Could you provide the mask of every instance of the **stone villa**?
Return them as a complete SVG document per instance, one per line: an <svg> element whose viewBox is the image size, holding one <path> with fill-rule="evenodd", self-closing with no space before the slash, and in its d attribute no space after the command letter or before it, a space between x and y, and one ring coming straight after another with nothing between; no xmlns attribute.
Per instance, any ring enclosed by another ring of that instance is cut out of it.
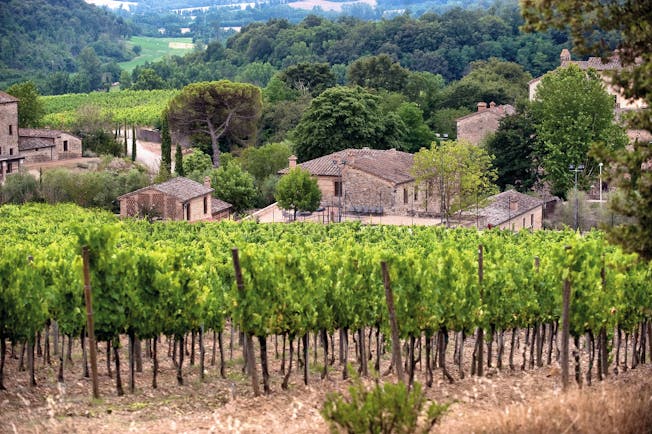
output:
<svg viewBox="0 0 652 434"><path fill-rule="evenodd" d="M508 104L502 105L497 105L491 101L488 107L484 101L477 104L477 112L456 119L457 133L457 139L467 141L475 145L479 145L488 134L497 131L501 119L506 116L515 114L516 110L513 106Z"/></svg>
<svg viewBox="0 0 652 434"><path fill-rule="evenodd" d="M55 130L22 128L18 128L18 99L6 93L0 91L0 183L4 181L6 175L18 171L25 163L40 162L82 157L82 144L81 139L67 133Z"/></svg>
<svg viewBox="0 0 652 434"><path fill-rule="evenodd" d="M321 207L337 215L339 211L356 214L381 214L426 216L438 214L439 203L436 197L429 197L425 189L419 190L410 171L413 164L414 155L393 149L383 150L364 148L362 149L348 149L307 161L298 165L315 176L322 195ZM297 157L291 156L289 160L289 167L278 172L284 174L297 165Z"/></svg>

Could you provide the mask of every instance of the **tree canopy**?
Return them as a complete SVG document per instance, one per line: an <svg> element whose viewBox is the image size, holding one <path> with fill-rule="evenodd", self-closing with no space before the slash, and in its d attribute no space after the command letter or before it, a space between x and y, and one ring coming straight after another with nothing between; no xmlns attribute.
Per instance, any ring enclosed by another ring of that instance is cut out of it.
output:
<svg viewBox="0 0 652 434"><path fill-rule="evenodd" d="M627 140L622 128L614 123L614 100L606 91L602 80L594 70L584 71L574 64L551 72L545 75L537 87L535 100L532 105L532 111L535 118L538 144L545 180L549 181L552 193L565 198L567 191L572 187L574 174L569 171L569 165L577 166L581 164L585 167L583 178L589 179L589 175L595 175L598 162L589 153L591 145L598 142L606 144L610 147L623 147Z"/></svg>
<svg viewBox="0 0 652 434"><path fill-rule="evenodd" d="M293 137L296 144L295 149L300 160L304 161L322 156L330 153L349 148L361 148L366 147L378 149L387 149L399 146L405 126L396 113L383 113L380 107L380 97L369 92L360 87L340 87L330 88L313 100L294 131Z"/></svg>
<svg viewBox="0 0 652 434"><path fill-rule="evenodd" d="M259 88L250 84L234 83L227 80L223 80L215 82L202 82L190 84L182 89L180 93L171 100L168 107L168 118L171 130L187 136L199 133L209 137L213 153L212 158L214 167L219 167L220 141L228 141L243 145L254 141L258 119L260 118L262 105L261 92Z"/></svg>
<svg viewBox="0 0 652 434"><path fill-rule="evenodd" d="M256 201L257 192L254 183L254 179L252 175L242 169L238 164L232 162L211 171L211 183L215 192L215 196L223 200L232 204L235 212L241 212L252 207Z"/></svg>
<svg viewBox="0 0 652 434"><path fill-rule="evenodd" d="M40 95L36 86L33 82L28 81L22 83L14 84L7 89L7 93L19 99L18 106L18 124L20 128L34 127L38 126L41 119L45 113L43 104L40 99Z"/></svg>
<svg viewBox="0 0 652 434"><path fill-rule="evenodd" d="M290 209L294 211L294 220L298 211L306 211L311 212L316 210L319 206L321 199L321 192L318 187L316 179L312 178L309 172L299 167L295 167L280 179L277 185L275 197L280 207L284 209Z"/></svg>
<svg viewBox="0 0 652 434"><path fill-rule="evenodd" d="M424 148L415 154L412 174L415 178L417 186L425 186L429 197L437 197L440 203L440 215L448 220L455 211L461 211L496 191L494 184L496 177L496 171L492 167L493 156L489 155L485 149L464 141L445 141L439 144L434 143L430 148Z"/></svg>

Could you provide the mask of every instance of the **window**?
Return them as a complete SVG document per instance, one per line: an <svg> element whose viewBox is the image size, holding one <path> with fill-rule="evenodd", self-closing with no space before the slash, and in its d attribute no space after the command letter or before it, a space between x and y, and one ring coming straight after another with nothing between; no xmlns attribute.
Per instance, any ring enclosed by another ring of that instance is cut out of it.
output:
<svg viewBox="0 0 652 434"><path fill-rule="evenodd" d="M14 148L10 148L9 150L10 150L9 154L12 155L14 155Z"/></svg>
<svg viewBox="0 0 652 434"><path fill-rule="evenodd" d="M418 199L418 187L415 186L414 191L414 193L413 197L414 201L417 201Z"/></svg>
<svg viewBox="0 0 652 434"><path fill-rule="evenodd" d="M408 204L408 197L409 197L408 193L408 189L406 188L404 188L403 191L403 200L404 204Z"/></svg>
<svg viewBox="0 0 652 434"><path fill-rule="evenodd" d="M334 196L337 197L341 197L342 195L342 183L339 181L334 181Z"/></svg>
<svg viewBox="0 0 652 434"><path fill-rule="evenodd" d="M190 221L191 217L191 211L190 204L186 204L186 220L189 221Z"/></svg>
<svg viewBox="0 0 652 434"><path fill-rule="evenodd" d="M13 125L10 124L9 127L9 135L13 135Z"/></svg>
<svg viewBox="0 0 652 434"><path fill-rule="evenodd" d="M522 222L522 228L525 228L526 226L526 219L527 218L523 217Z"/></svg>
<svg viewBox="0 0 652 434"><path fill-rule="evenodd" d="M533 228L534 224L534 214L531 214L530 217L530 227Z"/></svg>
<svg viewBox="0 0 652 434"><path fill-rule="evenodd" d="M203 204L204 214L207 214L208 212L208 199L209 198L205 197L203 199Z"/></svg>
<svg viewBox="0 0 652 434"><path fill-rule="evenodd" d="M10 162L7 163L7 168L6 173L12 173L12 163Z"/></svg>
<svg viewBox="0 0 652 434"><path fill-rule="evenodd" d="M66 152L68 151L68 142L69 141L65 140L63 142L63 151Z"/></svg>

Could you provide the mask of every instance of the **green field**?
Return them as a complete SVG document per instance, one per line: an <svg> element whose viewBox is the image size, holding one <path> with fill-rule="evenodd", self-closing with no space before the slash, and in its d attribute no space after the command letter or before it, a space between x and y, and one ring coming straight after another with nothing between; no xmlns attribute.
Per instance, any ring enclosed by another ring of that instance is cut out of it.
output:
<svg viewBox="0 0 652 434"><path fill-rule="evenodd" d="M145 63L155 61L160 59L167 55L182 55L192 50L191 48L182 48L174 47L174 44L192 44L192 38L158 38L152 37L134 36L128 42L131 46L138 45L142 48L141 55L129 61L119 63L121 68L130 72L136 67Z"/></svg>

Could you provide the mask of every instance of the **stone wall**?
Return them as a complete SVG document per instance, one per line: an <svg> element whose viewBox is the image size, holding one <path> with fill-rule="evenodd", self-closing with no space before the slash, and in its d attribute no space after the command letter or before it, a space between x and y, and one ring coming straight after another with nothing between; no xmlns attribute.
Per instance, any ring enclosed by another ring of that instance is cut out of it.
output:
<svg viewBox="0 0 652 434"><path fill-rule="evenodd" d="M17 103L7 103L3 104L0 104L0 155L12 155L11 149L13 151L13 155L18 155L19 151L18 146L18 114Z"/></svg>
<svg viewBox="0 0 652 434"><path fill-rule="evenodd" d="M55 139L56 155L54 159L78 158L82 156L82 143L81 139L66 133L62 133L61 135Z"/></svg>
<svg viewBox="0 0 652 434"><path fill-rule="evenodd" d="M343 173L343 187L344 191L343 204L344 210L351 211L377 213L380 208L383 213L392 213L395 207L394 190L393 185L374 176L347 166Z"/></svg>
<svg viewBox="0 0 652 434"><path fill-rule="evenodd" d="M148 128L138 128L136 134L138 140L143 140L143 141L159 143L161 142L161 135L160 131L154 129Z"/></svg>
<svg viewBox="0 0 652 434"><path fill-rule="evenodd" d="M468 117L459 119L457 122L457 140L464 140L476 145L480 144L487 134L495 132L498 128L501 117L490 109L486 109L468 116Z"/></svg>
<svg viewBox="0 0 652 434"><path fill-rule="evenodd" d="M21 156L25 157L25 163L37 163L51 161L53 158L54 147L47 147L45 148L33 149L25 150L21 152Z"/></svg>
<svg viewBox="0 0 652 434"><path fill-rule="evenodd" d="M519 214L507 221L499 225L499 229L509 229L513 231L519 231L524 229L529 230L537 230L542 229L543 209L542 205L524 213Z"/></svg>
<svg viewBox="0 0 652 434"><path fill-rule="evenodd" d="M120 199L120 217L131 217L135 216L140 217L147 215L154 218L160 218L166 220L187 220L187 208L180 202L173 197L167 196L154 189L148 189L137 194ZM188 205L190 209L190 221L211 220L211 202L210 195L197 198L191 200ZM204 206L204 200L206 200L206 209Z"/></svg>

